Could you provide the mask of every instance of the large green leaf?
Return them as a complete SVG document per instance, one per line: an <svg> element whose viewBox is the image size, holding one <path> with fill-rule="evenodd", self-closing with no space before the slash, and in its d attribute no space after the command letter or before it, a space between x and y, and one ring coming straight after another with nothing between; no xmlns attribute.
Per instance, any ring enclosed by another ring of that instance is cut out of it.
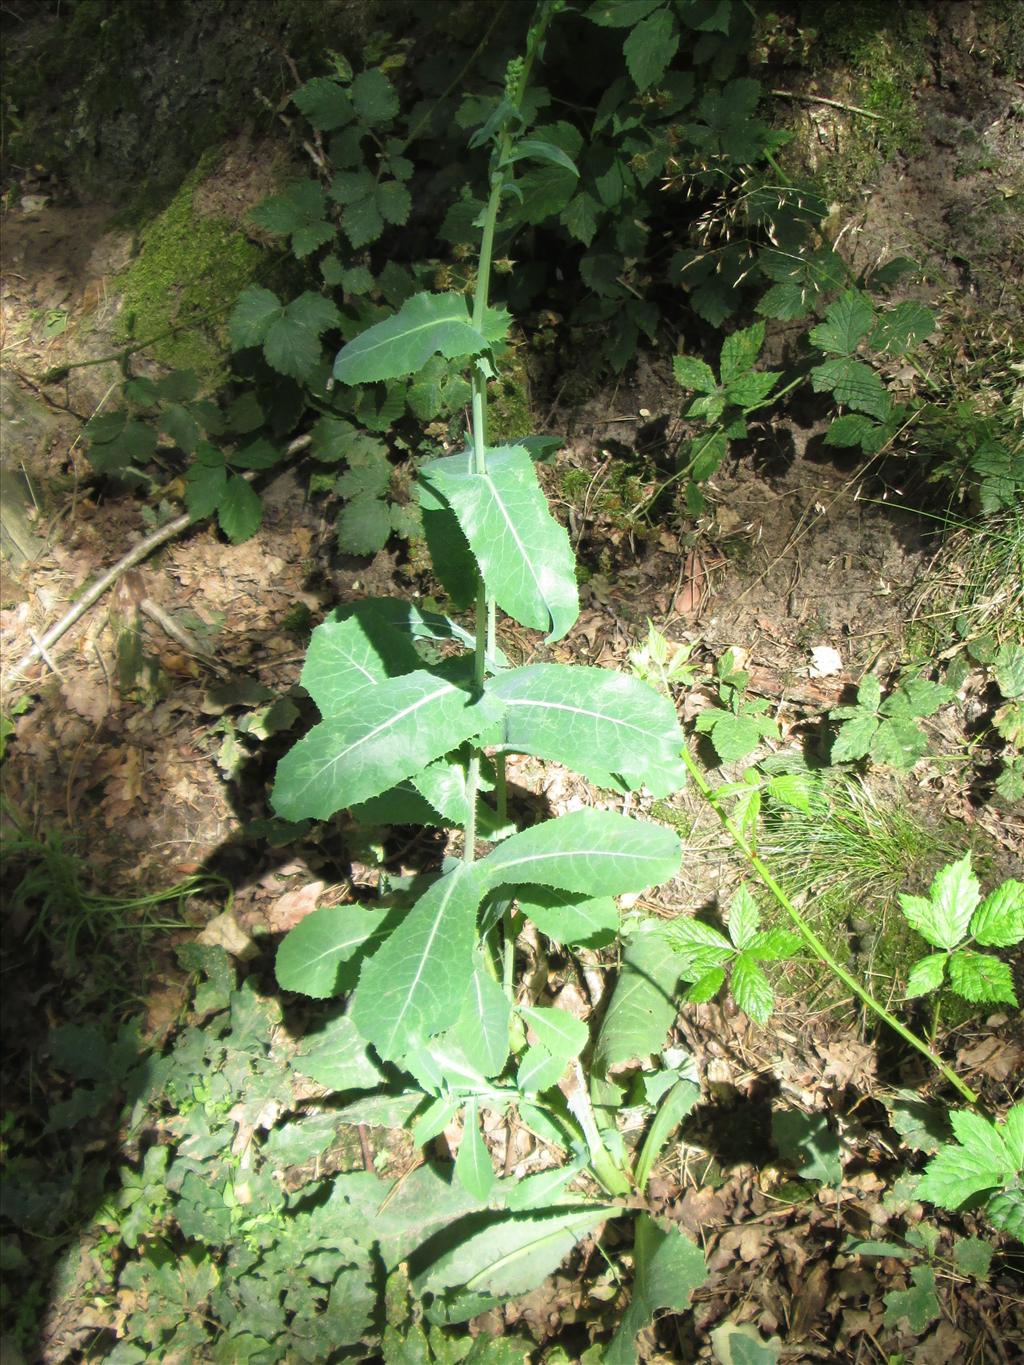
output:
<svg viewBox="0 0 1024 1365"><path fill-rule="evenodd" d="M678 872L681 853L680 841L673 831L654 824L642 823L608 810L581 809L537 825L508 838L477 864L488 889L504 884L535 883L591 896L612 895L641 890L670 878Z"/></svg>
<svg viewBox="0 0 1024 1365"><path fill-rule="evenodd" d="M682 1313L689 1306L691 1294L708 1279L704 1256L699 1247L675 1227L663 1230L647 1213L640 1213L637 1218L634 1248L635 1275L632 1298L614 1338L604 1354L605 1365L633 1365L637 1358L635 1339L638 1332L651 1324L657 1309L669 1308Z"/></svg>
<svg viewBox="0 0 1024 1365"><path fill-rule="evenodd" d="M360 1032L384 1059L396 1059L458 1021L473 979L475 959L476 913L483 892L476 865L460 863L455 870L435 882L396 928L381 949L364 965L353 1000L351 1016Z"/></svg>
<svg viewBox="0 0 1024 1365"><path fill-rule="evenodd" d="M613 943L619 929L619 909L611 896L589 897L539 886L512 889L521 911L554 943L598 947Z"/></svg>
<svg viewBox="0 0 1024 1365"><path fill-rule="evenodd" d="M634 791L645 785L655 797L662 797L684 786L686 769L679 755L685 741L672 703L634 677L605 669L535 663L500 675L487 683L487 690L505 705L504 744L507 749L561 762L600 784L610 774L621 788Z"/></svg>
<svg viewBox="0 0 1024 1365"><path fill-rule="evenodd" d="M356 906L330 906L319 908L303 918L286 936L278 949L275 966L278 984L284 989L323 999L355 986L356 969L344 974L341 967L367 946L375 946L387 911L368 909Z"/></svg>
<svg viewBox="0 0 1024 1365"><path fill-rule="evenodd" d="M343 618L341 610L315 628L312 634L300 681L325 718L342 711L362 687L379 683L389 676L398 676L416 670L422 662L408 638L375 611L373 601L360 603Z"/></svg>
<svg viewBox="0 0 1024 1365"><path fill-rule="evenodd" d="M481 955L477 953L474 963L472 981L459 1018L448 1035L462 1050L467 1059L483 1077L497 1076L503 1070L510 1048L509 1024L510 1004L501 986L483 965Z"/></svg>
<svg viewBox="0 0 1024 1365"><path fill-rule="evenodd" d="M488 349L491 342L470 323L467 301L463 295L454 293L437 294L421 293L407 299L397 313L364 331L339 352L334 365L334 378L349 385L369 383L418 373L434 353L440 353L449 359L474 356Z"/></svg>
<svg viewBox="0 0 1024 1365"><path fill-rule="evenodd" d="M434 462L420 473L453 509L488 587L499 606L526 627L549 631L549 640L563 637L579 616L574 558L566 531L553 517L538 482L534 463L524 446L493 448L486 452L486 474L472 473L469 452Z"/></svg>
<svg viewBox="0 0 1024 1365"><path fill-rule="evenodd" d="M496 703L484 697L475 703L468 692L450 682L422 669L360 689L344 709L324 720L294 746L279 764L271 800L277 813L288 819L327 819L341 809L380 794L481 731L501 715Z"/></svg>
<svg viewBox="0 0 1024 1365"><path fill-rule="evenodd" d="M659 1052L678 1011L676 988L680 973L679 963L673 950L653 925L640 930L629 937L615 989L601 1028L594 1058L594 1069L603 1074L614 1064Z"/></svg>
<svg viewBox="0 0 1024 1365"><path fill-rule="evenodd" d="M448 1290L461 1288L498 1298L511 1297L529 1292L555 1270L581 1238L610 1216L612 1211L604 1207L576 1208L548 1214L508 1216L492 1222L445 1252L414 1281L415 1292L441 1294Z"/></svg>
<svg viewBox="0 0 1024 1365"><path fill-rule="evenodd" d="M294 1069L318 1083L336 1091L374 1088L384 1080L383 1074L368 1054L365 1041L358 1033L352 1020L346 1016L341 1016L330 1021L315 1033L305 1036L303 1049L291 1062ZM328 1115L335 1127L333 1115Z"/></svg>
<svg viewBox="0 0 1024 1365"><path fill-rule="evenodd" d="M875 312L871 300L858 289L847 290L826 309L825 320L810 330L809 337L812 344L822 350L835 355L848 356L854 353L859 343L871 329L875 321Z"/></svg>

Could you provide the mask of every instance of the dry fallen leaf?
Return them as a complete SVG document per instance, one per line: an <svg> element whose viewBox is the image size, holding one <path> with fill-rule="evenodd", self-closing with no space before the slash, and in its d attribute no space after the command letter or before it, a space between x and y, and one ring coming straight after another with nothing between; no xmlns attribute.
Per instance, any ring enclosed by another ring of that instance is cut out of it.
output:
<svg viewBox="0 0 1024 1365"><path fill-rule="evenodd" d="M271 905L267 912L268 927L275 933L284 933L289 931L304 918L317 908L317 903L325 888L324 881L316 881L286 892Z"/></svg>
<svg viewBox="0 0 1024 1365"><path fill-rule="evenodd" d="M206 945L222 947L230 955L242 961L248 960L256 956L257 950L255 943L241 927L232 912L227 910L211 919L197 937L198 942Z"/></svg>

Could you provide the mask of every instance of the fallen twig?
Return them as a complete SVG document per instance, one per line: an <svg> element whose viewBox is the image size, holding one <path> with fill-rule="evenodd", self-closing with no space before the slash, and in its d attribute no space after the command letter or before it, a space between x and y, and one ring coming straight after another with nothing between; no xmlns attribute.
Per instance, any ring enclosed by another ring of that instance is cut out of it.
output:
<svg viewBox="0 0 1024 1365"><path fill-rule="evenodd" d="M23 674L41 658L52 668L54 664L45 656L52 647L107 591L126 571L145 560L152 552L194 524L190 514L185 513L159 528L141 541L89 586L61 619L40 638L20 661L14 670L15 674ZM286 454L292 456L311 445L311 435L304 435L293 440L287 448ZM253 477L251 471L246 477Z"/></svg>
<svg viewBox="0 0 1024 1365"><path fill-rule="evenodd" d="M856 114L876 121L895 122L891 117L867 110L859 106L841 102L830 98L779 90L773 90L769 93L775 97L788 99L800 102L825 105L842 111Z"/></svg>

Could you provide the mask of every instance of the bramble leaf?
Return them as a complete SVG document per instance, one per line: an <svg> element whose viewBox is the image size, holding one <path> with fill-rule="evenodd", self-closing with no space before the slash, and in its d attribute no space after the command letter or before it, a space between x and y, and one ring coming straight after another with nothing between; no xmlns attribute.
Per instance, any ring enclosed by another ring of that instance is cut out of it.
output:
<svg viewBox="0 0 1024 1365"><path fill-rule="evenodd" d="M253 222L274 235L290 235L293 254L300 260L334 237L335 229L326 219L327 201L325 192L317 182L307 179L295 183L280 194L263 201L251 210L250 217Z"/></svg>
<svg viewBox="0 0 1024 1365"><path fill-rule="evenodd" d="M1024 939L1024 883L1010 878L989 894L979 906L972 919L970 926L971 934L980 945L995 947L1006 947L1014 945Z"/></svg>
<svg viewBox="0 0 1024 1365"><path fill-rule="evenodd" d="M847 357L842 357L825 362L811 370L812 386L815 392L831 392L836 401L852 408L869 414L881 420L887 416L891 407L891 399L878 373L863 362Z"/></svg>
<svg viewBox="0 0 1024 1365"><path fill-rule="evenodd" d="M666 7L658 10L636 24L625 41L623 51L628 71L639 91L645 91L659 80L669 66L679 46L679 34L671 10Z"/></svg>
<svg viewBox="0 0 1024 1365"><path fill-rule="evenodd" d="M908 977L905 995L909 999L916 998L938 989L943 982L946 965L949 959L947 953L936 953L928 956L918 961L911 970Z"/></svg>
<svg viewBox="0 0 1024 1365"><path fill-rule="evenodd" d="M912 1288L905 1291L893 1291L885 1295L886 1312L884 1321L887 1326L897 1326L900 1320L905 1318L914 1334L919 1337L939 1315L939 1304L936 1292L935 1270L926 1264L912 1267L911 1274Z"/></svg>
<svg viewBox="0 0 1024 1365"><path fill-rule="evenodd" d="M748 328L737 330L725 339L721 348L720 363L721 383L727 387L751 371L760 353L764 341L765 327L764 322L757 322Z"/></svg>
<svg viewBox="0 0 1024 1365"><path fill-rule="evenodd" d="M370 126L377 126L395 118L399 110L398 96L392 83L384 72L378 68L372 68L354 77L351 87L352 101L357 115Z"/></svg>
<svg viewBox="0 0 1024 1365"><path fill-rule="evenodd" d="M224 463L198 461L189 468L186 476L185 503L193 521L199 521L211 515L216 509L226 489L228 476Z"/></svg>
<svg viewBox="0 0 1024 1365"><path fill-rule="evenodd" d="M871 333L868 344L875 350L900 357L934 331L936 319L933 311L917 300L907 300L898 304L879 318Z"/></svg>
<svg viewBox="0 0 1024 1365"><path fill-rule="evenodd" d="M386 503L371 493L364 493L351 498L339 513L336 529L338 546L345 552L356 555L374 554L383 547L391 533L392 525L390 510Z"/></svg>
<svg viewBox="0 0 1024 1365"><path fill-rule="evenodd" d="M291 98L312 126L319 131L333 131L351 122L355 115L353 104L347 90L337 81L330 77L315 77L298 88Z"/></svg>
<svg viewBox="0 0 1024 1365"><path fill-rule="evenodd" d="M992 955L979 953L966 949L959 949L949 957L950 985L964 998L973 1002L1002 1002L1018 1005L1010 965Z"/></svg>
<svg viewBox="0 0 1024 1365"><path fill-rule="evenodd" d="M238 475L233 475L228 479L217 506L218 521L221 529L233 543L238 544L252 537L258 529L262 518L262 501L247 480Z"/></svg>
<svg viewBox="0 0 1024 1365"><path fill-rule="evenodd" d="M229 319L228 328L233 347L243 349L261 344L272 322L279 318L282 312L282 305L276 295L269 290L258 286L248 286L240 295Z"/></svg>
<svg viewBox="0 0 1024 1365"><path fill-rule="evenodd" d="M737 1005L759 1024L766 1024L774 1008L774 995L768 980L753 954L739 953L733 965L731 975L731 991Z"/></svg>
<svg viewBox="0 0 1024 1365"><path fill-rule="evenodd" d="M871 328L875 320L875 311L871 300L858 290L852 289L845 292L826 309L825 321L812 328L809 334L809 341L819 349L838 356L851 356Z"/></svg>
<svg viewBox="0 0 1024 1365"><path fill-rule="evenodd" d="M933 880L928 899L901 894L900 901L905 916L912 927L934 946L947 951L956 947L966 935L972 915L980 899L979 885L971 870L971 859L969 851L963 858L940 869Z"/></svg>
<svg viewBox="0 0 1024 1365"><path fill-rule="evenodd" d="M676 355L673 359L673 373L677 383L684 389L707 394L714 394L719 386L711 368L700 358L684 355Z"/></svg>

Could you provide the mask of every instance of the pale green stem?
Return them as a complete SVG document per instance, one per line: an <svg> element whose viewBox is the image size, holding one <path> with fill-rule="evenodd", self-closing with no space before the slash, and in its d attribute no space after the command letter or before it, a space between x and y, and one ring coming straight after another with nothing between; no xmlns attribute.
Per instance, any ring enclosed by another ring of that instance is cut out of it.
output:
<svg viewBox="0 0 1024 1365"><path fill-rule="evenodd" d="M847 988L907 1043L924 1056L971 1105L978 1105L978 1097L944 1061L920 1038L904 1025L843 967L813 931L765 864L754 851L741 831L721 808L712 789L688 749L683 747L682 757L698 789L714 810L733 842L792 921L802 937L814 953Z"/></svg>

